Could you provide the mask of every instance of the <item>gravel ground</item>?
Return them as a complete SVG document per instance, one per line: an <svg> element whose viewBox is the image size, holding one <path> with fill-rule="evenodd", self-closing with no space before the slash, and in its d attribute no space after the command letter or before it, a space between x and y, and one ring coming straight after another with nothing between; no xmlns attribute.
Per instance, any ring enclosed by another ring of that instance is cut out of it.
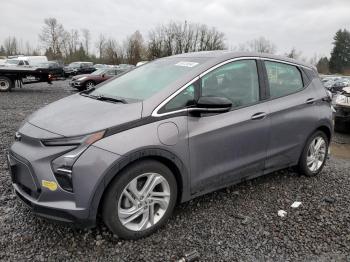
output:
<svg viewBox="0 0 350 262"><path fill-rule="evenodd" d="M207 195L176 207L174 214L166 226L148 238L137 241L122 241L114 237L101 222L94 229L80 230L35 217L13 194L5 159L5 152L11 144L16 129L27 115L46 104L72 93L65 82L57 82L50 86L38 84L29 88L15 90L11 93L0 93L0 130L1 134L0 151L0 259L6 261L32 260L37 261L64 261L68 260L87 261L177 261L187 252L195 250L200 254L200 261L254 261L258 260L289 261L350 261L350 162L331 157L321 175L311 178L300 176L291 170L284 170ZM350 144L349 135L337 134L335 140ZM280 208L288 212L283 219L276 214ZM295 201L303 202L299 208L293 209L289 206Z"/></svg>

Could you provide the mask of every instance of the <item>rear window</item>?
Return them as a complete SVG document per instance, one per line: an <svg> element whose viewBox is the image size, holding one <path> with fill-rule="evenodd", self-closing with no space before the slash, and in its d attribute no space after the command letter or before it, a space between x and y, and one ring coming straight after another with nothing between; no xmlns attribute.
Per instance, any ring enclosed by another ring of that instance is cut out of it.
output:
<svg viewBox="0 0 350 262"><path fill-rule="evenodd" d="M265 64L267 72L270 91L270 98L274 98L283 96L297 92L304 88L303 83L302 76L300 70L295 66L282 63L266 61L265 60Z"/></svg>

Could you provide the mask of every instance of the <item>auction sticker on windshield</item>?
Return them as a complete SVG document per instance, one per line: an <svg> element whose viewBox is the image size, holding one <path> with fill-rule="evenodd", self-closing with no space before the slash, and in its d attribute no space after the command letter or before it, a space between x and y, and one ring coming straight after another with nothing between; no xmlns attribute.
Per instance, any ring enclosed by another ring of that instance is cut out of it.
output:
<svg viewBox="0 0 350 262"><path fill-rule="evenodd" d="M181 61L183 62L179 62L174 65L178 66L191 67L193 67L197 65L199 64L196 62L191 62Z"/></svg>

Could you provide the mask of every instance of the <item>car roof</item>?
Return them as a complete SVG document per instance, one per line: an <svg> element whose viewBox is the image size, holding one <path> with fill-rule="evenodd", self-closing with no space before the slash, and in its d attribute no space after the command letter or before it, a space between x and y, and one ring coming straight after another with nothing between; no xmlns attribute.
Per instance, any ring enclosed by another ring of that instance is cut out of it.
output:
<svg viewBox="0 0 350 262"><path fill-rule="evenodd" d="M307 67L311 69L314 69L314 67L306 63L297 60L282 56L265 53L253 52L240 52L225 50L217 50L213 51L204 51L187 53L175 55L174 57L199 57L197 58L203 57L216 59L221 60L225 60L237 58L242 57L257 57L278 60Z"/></svg>

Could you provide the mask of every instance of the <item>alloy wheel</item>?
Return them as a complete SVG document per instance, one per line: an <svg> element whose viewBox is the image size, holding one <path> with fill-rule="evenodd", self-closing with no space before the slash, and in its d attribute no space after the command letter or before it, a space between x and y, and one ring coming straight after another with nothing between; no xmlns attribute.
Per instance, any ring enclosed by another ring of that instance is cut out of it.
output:
<svg viewBox="0 0 350 262"><path fill-rule="evenodd" d="M166 212L170 201L170 187L168 182L162 175L155 173L145 173L133 179L124 189L118 201L118 216L120 221L123 226L132 231L141 231L151 227L159 222Z"/></svg>
<svg viewBox="0 0 350 262"><path fill-rule="evenodd" d="M323 137L319 136L316 136L312 141L309 146L309 148L307 154L307 159L306 163L309 170L313 172L317 172L323 164L325 160L327 147L326 142Z"/></svg>
<svg viewBox="0 0 350 262"><path fill-rule="evenodd" d="M92 82L88 82L86 85L87 89L89 89L95 86L96 85Z"/></svg>

